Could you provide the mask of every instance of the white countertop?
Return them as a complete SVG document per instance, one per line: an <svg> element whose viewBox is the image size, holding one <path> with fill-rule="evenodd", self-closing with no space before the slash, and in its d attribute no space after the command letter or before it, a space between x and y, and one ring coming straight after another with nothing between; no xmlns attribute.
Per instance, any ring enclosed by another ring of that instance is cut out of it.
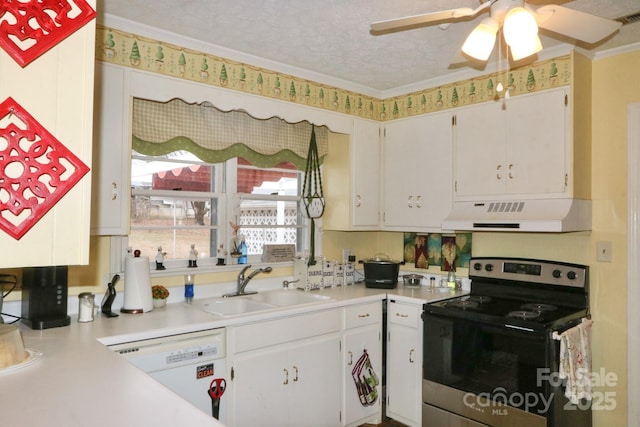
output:
<svg viewBox="0 0 640 427"><path fill-rule="evenodd" d="M29 366L0 374L0 412L2 416L2 425L15 426L27 425L33 427L57 425L98 427L187 425L193 427L222 425L164 387L105 346L117 343L215 328L261 320L271 317L287 316L357 303L384 299L388 295L395 300L416 303L430 302L466 293L452 291L434 292L423 286L418 289L405 287L400 283L396 289L370 289L361 284L309 291L330 296L333 300L320 303L232 317L221 317L209 314L185 303L174 303L144 314L121 314L115 318L108 318L98 313L94 322L79 323L74 315L70 326L35 331L21 324L26 348L43 352L41 359Z"/></svg>

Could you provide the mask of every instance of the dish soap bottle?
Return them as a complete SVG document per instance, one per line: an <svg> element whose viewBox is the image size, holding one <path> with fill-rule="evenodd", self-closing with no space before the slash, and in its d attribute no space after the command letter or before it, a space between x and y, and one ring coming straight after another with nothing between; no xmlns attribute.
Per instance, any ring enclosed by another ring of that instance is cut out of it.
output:
<svg viewBox="0 0 640 427"><path fill-rule="evenodd" d="M452 289L456 289L456 281L455 268L452 266L448 273L447 278L447 286Z"/></svg>
<svg viewBox="0 0 640 427"><path fill-rule="evenodd" d="M247 264L247 246L243 236L241 234L241 241L239 247L240 252L241 254L239 258L238 259L238 264Z"/></svg>

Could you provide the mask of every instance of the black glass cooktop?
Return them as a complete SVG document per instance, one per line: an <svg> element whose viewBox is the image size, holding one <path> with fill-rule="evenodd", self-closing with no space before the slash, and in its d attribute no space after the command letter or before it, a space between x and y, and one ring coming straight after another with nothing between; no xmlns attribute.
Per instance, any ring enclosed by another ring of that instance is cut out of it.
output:
<svg viewBox="0 0 640 427"><path fill-rule="evenodd" d="M587 308L571 307L553 304L546 301L505 299L493 296L473 294L432 303L426 306L426 312L439 315L480 321L496 325L513 327L534 330L543 330L556 328L561 325L582 317L587 314Z"/></svg>

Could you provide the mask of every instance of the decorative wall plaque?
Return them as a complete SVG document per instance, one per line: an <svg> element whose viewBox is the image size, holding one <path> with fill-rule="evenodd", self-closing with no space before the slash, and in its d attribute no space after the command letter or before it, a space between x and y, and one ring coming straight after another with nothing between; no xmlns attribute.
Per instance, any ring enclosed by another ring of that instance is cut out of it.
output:
<svg viewBox="0 0 640 427"><path fill-rule="evenodd" d="M96 14L95 10L84 0L19 0L14 1L3 1L0 7L0 45L20 66L24 67L90 21Z"/></svg>
<svg viewBox="0 0 640 427"><path fill-rule="evenodd" d="M49 132L14 100L10 96L0 106L0 229L18 240L28 231L88 172L89 168Z"/></svg>

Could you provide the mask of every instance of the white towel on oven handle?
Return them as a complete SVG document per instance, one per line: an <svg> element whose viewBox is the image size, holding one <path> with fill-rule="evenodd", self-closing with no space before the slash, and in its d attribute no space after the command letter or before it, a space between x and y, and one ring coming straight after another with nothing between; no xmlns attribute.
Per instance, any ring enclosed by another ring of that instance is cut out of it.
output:
<svg viewBox="0 0 640 427"><path fill-rule="evenodd" d="M592 370L591 347L591 335L592 321L585 318L580 324L561 333L553 332L553 338L560 340L560 352L559 375L561 379L566 379L565 395L572 403L577 404L579 400L583 398L591 401L591 374Z"/></svg>

